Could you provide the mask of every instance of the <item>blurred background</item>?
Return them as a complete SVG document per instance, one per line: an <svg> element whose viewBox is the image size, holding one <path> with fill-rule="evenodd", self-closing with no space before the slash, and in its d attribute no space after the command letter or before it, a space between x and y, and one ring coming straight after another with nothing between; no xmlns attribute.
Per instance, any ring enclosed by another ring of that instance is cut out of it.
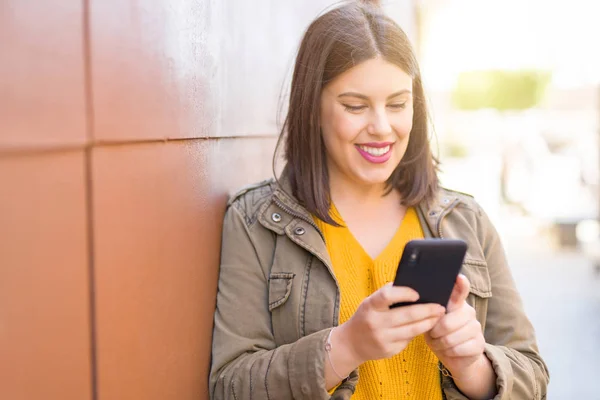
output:
<svg viewBox="0 0 600 400"><path fill-rule="evenodd" d="M593 377L594 366L600 355L600 246L598 239L600 101L600 53L598 49L600 3L581 0L567 2L530 0L483 1L467 0L424 0L417 3L417 29L415 37L432 110L438 150L442 163L442 182L447 186L474 195L488 213L501 234L517 285L524 299L525 308L536 328L540 349L550 369L551 381L547 399L600 399Z"/></svg>
<svg viewBox="0 0 600 400"><path fill-rule="evenodd" d="M299 41L309 22L333 2L329 0L278 1L274 0L47 0L43 2L0 1L0 399L114 400L119 399L208 399L207 380L222 219L228 194L240 186L271 176L271 158L278 132L278 107L285 94ZM599 5L592 1L492 0L383 0L381 5L407 31L419 56L432 113L434 151L441 158L443 185L474 195L498 226L527 311L536 328L541 351L551 369L550 399L600 399L594 380L600 353L600 242L599 215L600 51Z"/></svg>

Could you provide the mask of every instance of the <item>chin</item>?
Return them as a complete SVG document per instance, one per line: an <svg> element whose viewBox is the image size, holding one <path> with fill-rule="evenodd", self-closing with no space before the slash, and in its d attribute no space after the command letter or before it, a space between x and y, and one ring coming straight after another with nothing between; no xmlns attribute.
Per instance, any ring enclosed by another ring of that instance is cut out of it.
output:
<svg viewBox="0 0 600 400"><path fill-rule="evenodd" d="M368 173L357 174L357 180L367 186L378 185L385 184L393 173L393 169L388 171L379 171L376 173L372 173L375 171L371 171Z"/></svg>

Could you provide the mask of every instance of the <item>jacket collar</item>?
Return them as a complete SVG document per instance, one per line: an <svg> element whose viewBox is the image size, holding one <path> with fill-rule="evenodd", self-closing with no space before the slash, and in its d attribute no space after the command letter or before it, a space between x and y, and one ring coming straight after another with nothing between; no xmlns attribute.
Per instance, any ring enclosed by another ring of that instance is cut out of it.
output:
<svg viewBox="0 0 600 400"><path fill-rule="evenodd" d="M439 189L434 198L429 202L422 201L418 206L417 210L420 215L421 223L425 222L427 228L428 228L430 236L435 237L442 238L441 223L443 218L455 207L460 203L460 199L456 194L444 189Z"/></svg>
<svg viewBox="0 0 600 400"><path fill-rule="evenodd" d="M277 181L272 181L273 190L271 198L262 205L259 211L258 220L264 227L280 235L285 235L295 243L314 255L324 263L337 285L329 253L327 249L324 236L314 221L312 215L299 202L292 194L291 185L287 178L283 177ZM416 208L426 237L442 237L441 224L443 219L461 200L451 192L441 189L431 203L423 202Z"/></svg>
<svg viewBox="0 0 600 400"><path fill-rule="evenodd" d="M335 280L330 257L326 247L324 236L314 221L312 216L299 202L291 193L291 186L286 178L282 178L277 182L271 182L274 186L274 190L270 200L265 202L260 209L258 219L263 226L281 235L286 235L294 242L316 256L326 265Z"/></svg>
<svg viewBox="0 0 600 400"><path fill-rule="evenodd" d="M275 187L271 201L264 205L259 218L264 225L280 234L284 233L282 226L287 226L294 218L298 218L312 225L319 233L323 238L323 235L313 222L313 218L309 211L305 209L292 194L291 183L284 172L278 181L274 181ZM449 213L454 207L460 203L460 198L453 192L443 189L439 189L435 197L429 202L423 201L416 208L419 214L421 222L427 225L423 227L427 232L429 237L442 237L441 224L443 217ZM276 208L280 209L288 214L285 219L284 223L272 223L272 214ZM278 206L274 208L273 203Z"/></svg>

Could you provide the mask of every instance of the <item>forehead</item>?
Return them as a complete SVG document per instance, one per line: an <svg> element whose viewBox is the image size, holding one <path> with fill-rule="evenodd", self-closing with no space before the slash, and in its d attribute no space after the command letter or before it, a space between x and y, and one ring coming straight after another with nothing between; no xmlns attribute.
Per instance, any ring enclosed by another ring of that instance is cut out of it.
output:
<svg viewBox="0 0 600 400"><path fill-rule="evenodd" d="M333 92L332 94L349 90L355 91L371 97L381 95L385 97L390 94L402 90L412 90L412 77L399 67L387 61L380 58L375 58L363 62L351 68L338 76L325 87L325 91Z"/></svg>

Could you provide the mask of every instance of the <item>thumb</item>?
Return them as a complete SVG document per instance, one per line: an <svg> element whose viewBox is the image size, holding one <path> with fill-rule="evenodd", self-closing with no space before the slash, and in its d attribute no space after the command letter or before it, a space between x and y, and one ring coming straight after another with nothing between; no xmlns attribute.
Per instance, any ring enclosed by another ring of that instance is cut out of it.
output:
<svg viewBox="0 0 600 400"><path fill-rule="evenodd" d="M448 312L452 312L461 306L466 299L470 291L470 284L467 278L462 274L458 274L455 284L448 303L447 310Z"/></svg>

